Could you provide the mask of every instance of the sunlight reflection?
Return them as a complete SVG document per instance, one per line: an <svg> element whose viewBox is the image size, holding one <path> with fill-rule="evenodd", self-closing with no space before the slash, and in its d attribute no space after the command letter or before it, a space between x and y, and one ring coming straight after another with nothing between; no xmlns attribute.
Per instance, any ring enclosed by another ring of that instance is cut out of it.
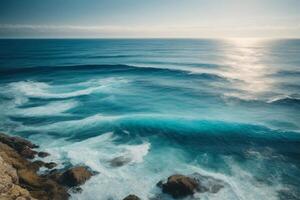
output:
<svg viewBox="0 0 300 200"><path fill-rule="evenodd" d="M260 61L265 55L265 51L260 45L265 41L260 39L231 39L224 41L226 45L230 46L229 50L225 53L225 64L230 68L224 68L222 73L226 77L237 80L238 81L234 83L234 87L242 92L240 93L231 93L225 94L231 96L238 96L239 98L250 99L256 99L262 96L270 91L273 83L272 79L267 76L273 72Z"/></svg>

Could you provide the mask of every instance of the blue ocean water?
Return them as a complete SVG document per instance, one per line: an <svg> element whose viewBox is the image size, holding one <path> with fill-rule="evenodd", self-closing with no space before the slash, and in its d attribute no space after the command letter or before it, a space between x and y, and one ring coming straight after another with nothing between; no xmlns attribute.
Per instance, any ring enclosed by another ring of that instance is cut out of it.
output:
<svg viewBox="0 0 300 200"><path fill-rule="evenodd" d="M224 187L217 193L197 193L191 199L238 199L242 200L263 199L300 199L300 40L256 40L252 39L222 40L168 39L93 39L87 40L69 39L0 40L0 130L25 137L41 145L42 149L52 153L46 160L60 163L58 168L80 164L88 165L94 170L100 172L83 186L83 193L73 193L71 199L96 200L121 199L131 193L138 195L143 199L167 199L156 186L157 182L175 173L186 174L197 173L217 179L224 183ZM121 158L124 162L123 166L111 166L111 160Z"/></svg>

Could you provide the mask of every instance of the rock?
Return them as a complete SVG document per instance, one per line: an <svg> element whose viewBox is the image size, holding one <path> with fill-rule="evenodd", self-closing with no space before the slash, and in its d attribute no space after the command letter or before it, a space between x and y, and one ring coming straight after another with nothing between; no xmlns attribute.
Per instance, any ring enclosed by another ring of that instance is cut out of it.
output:
<svg viewBox="0 0 300 200"><path fill-rule="evenodd" d="M51 169L57 166L58 165L54 162L49 162L51 163L45 163L44 165L46 168Z"/></svg>
<svg viewBox="0 0 300 200"><path fill-rule="evenodd" d="M32 150L27 146L26 146L21 150L19 151L21 152L19 152L21 156L23 156L25 158L29 159L33 159L37 153L36 151Z"/></svg>
<svg viewBox="0 0 300 200"><path fill-rule="evenodd" d="M173 175L169 177L168 178L167 182L162 184L162 191L165 193L169 194L174 198L178 198L185 197L191 195L193 195L198 186L198 184L195 180L195 179L182 175Z"/></svg>
<svg viewBox="0 0 300 200"><path fill-rule="evenodd" d="M30 165L30 162L25 159L21 156L13 149L9 146L0 142L0 155L3 159L5 162L9 164L17 170L23 168L24 168L29 165Z"/></svg>
<svg viewBox="0 0 300 200"><path fill-rule="evenodd" d="M1 156L0 157L0 199L3 200L8 199L6 200L11 200L15 199L22 200L22 199L27 200L34 200L34 199L27 190L19 186L19 178L18 178L16 170L10 165L5 162Z"/></svg>
<svg viewBox="0 0 300 200"><path fill-rule="evenodd" d="M76 186L82 184L96 173L90 171L85 167L75 167L70 169L63 173L58 170L52 170L42 175L36 174L40 167L44 166L50 169L56 167L56 163L52 162L48 163L38 160L32 162L26 159L29 158L33 158L38 153L31 149L37 147L37 146L28 141L18 137L13 137L0 133L0 200L31 200L35 199L42 200L66 200L69 198L68 187ZM39 153L42 157L49 155L48 153L44 152ZM79 192L82 190L78 187L73 189Z"/></svg>
<svg viewBox="0 0 300 200"><path fill-rule="evenodd" d="M37 160L31 163L31 167L34 171L38 171L41 166L42 168L45 164L46 163L40 160Z"/></svg>
<svg viewBox="0 0 300 200"><path fill-rule="evenodd" d="M112 158L114 159L110 160L110 165L113 167L119 167L124 165L130 162L131 160L130 158L122 156L118 156L120 157Z"/></svg>
<svg viewBox="0 0 300 200"><path fill-rule="evenodd" d="M82 188L80 187L75 187L71 188L71 191L74 193L81 193L82 192Z"/></svg>
<svg viewBox="0 0 300 200"><path fill-rule="evenodd" d="M28 185L34 187L40 187L42 184L42 179L38 176L34 170L28 169L20 169L22 170L18 170L18 174L20 181L21 184Z"/></svg>
<svg viewBox="0 0 300 200"><path fill-rule="evenodd" d="M0 156L6 163L14 168L16 172L18 181L14 183L14 189L10 192L4 194L7 196L3 196L1 191L0 194L0 200L4 199L15 200L15 196L25 195L29 194L32 197L28 198L24 198L27 200L33 198L40 200L67 200L69 196L67 192L67 188L64 187L57 182L49 178L42 177L36 173L38 169L42 162L36 161L32 163L19 154L16 150L9 146L0 142ZM0 185L4 183L4 179L0 177ZM0 169L0 175L3 170ZM22 196L18 199L23 198Z"/></svg>
<svg viewBox="0 0 300 200"><path fill-rule="evenodd" d="M129 194L131 195L129 195L122 200L142 200L140 198L135 195Z"/></svg>
<svg viewBox="0 0 300 200"><path fill-rule="evenodd" d="M49 156L50 154L46 152L38 152L38 156L42 158Z"/></svg>
<svg viewBox="0 0 300 200"><path fill-rule="evenodd" d="M92 172L87 169L87 168L82 166L78 166L70 169L63 173L60 178L60 182L65 185L71 187L80 185L86 182L93 174Z"/></svg>
<svg viewBox="0 0 300 200"><path fill-rule="evenodd" d="M20 137L16 137L5 135L7 134L0 133L0 142L1 142L9 146L19 152L20 151L26 146L30 148L37 148L38 146L32 143L31 142Z"/></svg>
<svg viewBox="0 0 300 200"><path fill-rule="evenodd" d="M157 187L162 188L163 184L163 181L159 181L156 185Z"/></svg>

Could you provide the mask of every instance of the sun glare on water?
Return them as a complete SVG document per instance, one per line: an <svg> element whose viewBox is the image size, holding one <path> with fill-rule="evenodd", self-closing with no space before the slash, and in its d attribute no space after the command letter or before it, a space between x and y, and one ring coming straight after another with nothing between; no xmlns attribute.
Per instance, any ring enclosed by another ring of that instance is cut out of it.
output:
<svg viewBox="0 0 300 200"><path fill-rule="evenodd" d="M262 62L262 60L266 55L265 49L261 48L261 44L267 41L260 39L242 39L231 39L225 40L225 44L231 47L224 53L225 57L224 62L227 67L223 69L222 75L228 78L236 80L234 86L242 92L242 94L236 94L232 93L227 95L235 96L237 95L240 97L247 99L255 99L259 96L263 95L271 89L273 83L272 79L267 76L272 73L273 73L271 69Z"/></svg>

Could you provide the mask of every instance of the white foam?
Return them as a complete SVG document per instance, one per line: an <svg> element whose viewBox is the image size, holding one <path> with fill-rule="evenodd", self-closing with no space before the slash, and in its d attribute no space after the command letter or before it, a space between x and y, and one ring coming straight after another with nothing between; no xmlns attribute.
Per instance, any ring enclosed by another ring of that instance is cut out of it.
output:
<svg viewBox="0 0 300 200"><path fill-rule="evenodd" d="M130 162L139 163L143 162L143 157L148 154L148 152L150 148L150 143L143 143L145 144L137 145L127 145L123 147L126 149L125 155L131 158L132 161Z"/></svg>
<svg viewBox="0 0 300 200"><path fill-rule="evenodd" d="M21 130L32 131L37 130L37 131L41 130L46 131L63 132L65 134L67 134L71 132L83 130L88 129L95 127L104 123L108 123L115 119L117 119L120 117L116 116L107 116L99 114L96 114L82 119L65 121L58 122L46 125L36 126L20 126L19 129Z"/></svg>
<svg viewBox="0 0 300 200"><path fill-rule="evenodd" d="M120 144L116 143L117 136L110 132L78 142L69 142L62 140L41 139L41 137L36 138L45 142L41 146L45 147L46 151L52 154L47 159L61 163L65 161L70 161L73 165L84 164L89 166L94 170L100 172L98 175L94 176L82 186L84 192L71 195L71 199L78 200L96 200L121 199L130 194L135 194L143 199L149 199L161 194L160 189L155 186L157 182L168 177L169 175L179 173L187 175L197 173L220 180L224 183L224 187L218 193L196 193L193 199L218 200L248 200L263 199L278 200L277 191L281 189L280 185L275 185L269 186L259 182L249 173L240 167L234 160L229 157L224 157L224 160L231 169L230 175L223 174L205 170L198 166L191 163L184 162L185 155L181 149L163 146L150 154L150 149L151 145L148 141L138 145ZM110 160L119 156L130 156L131 161L120 167L112 167L109 163ZM168 199L164 195L162 199ZM45 141L52 141L51 143Z"/></svg>
<svg viewBox="0 0 300 200"><path fill-rule="evenodd" d="M19 82L11 83L10 85L13 91L23 94L27 97L44 98L67 98L85 95L91 94L93 92L99 89L101 88L99 87L92 87L84 89L71 92L62 93L58 93L54 91L55 87L60 87L58 86L52 86L48 84L40 82L28 81L23 81ZM53 92L50 91L53 90Z"/></svg>
<svg viewBox="0 0 300 200"><path fill-rule="evenodd" d="M26 102L28 97L41 98L43 99L54 98L60 99L65 98L69 98L86 95L101 91L110 91L112 88L117 87L124 86L124 84L130 82L123 78L105 78L103 79L94 79L79 83L74 84L54 85L50 85L46 83L42 82L30 81L24 81L14 82L7 85L6 89L10 95L15 97L16 103L21 104L22 102Z"/></svg>
<svg viewBox="0 0 300 200"><path fill-rule="evenodd" d="M46 116L61 115L62 113L67 111L77 106L79 104L75 101L73 100L71 101L62 101L64 102L59 101L53 102L43 106L39 106L26 108L16 108L13 112L14 115L29 116Z"/></svg>

